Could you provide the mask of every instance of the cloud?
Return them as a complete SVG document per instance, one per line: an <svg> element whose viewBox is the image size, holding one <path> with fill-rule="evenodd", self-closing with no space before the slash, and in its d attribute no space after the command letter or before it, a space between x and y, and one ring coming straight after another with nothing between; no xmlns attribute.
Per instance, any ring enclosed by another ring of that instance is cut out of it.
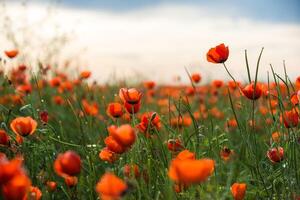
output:
<svg viewBox="0 0 300 200"><path fill-rule="evenodd" d="M244 49L248 50L250 63L253 73L258 55L261 47L266 47L262 58L260 71L262 79L266 80L266 73L270 70L269 63L273 64L276 71L283 73L282 61L286 60L287 70L292 80L299 75L299 68L300 58L298 54L300 46L300 24L262 22L258 20L232 17L215 13L205 7L188 5L182 6L168 4L161 6L144 8L124 13L120 13L104 11L88 11L76 9L59 8L55 13L53 21L61 26L62 30L68 31L73 30L75 37L65 52L71 55L82 49L87 49L80 56L79 65L86 66L94 72L93 76L100 82L108 80L112 74L119 78L130 76L134 74L142 74L147 78L162 82L170 82L175 75L181 75L186 82L188 80L183 67L188 68L191 72L196 71L203 74L204 80L208 80L228 77L221 65L214 65L207 62L205 56L209 48L223 42L230 47L230 55L227 65L237 79L246 80L246 74L244 56ZM33 18L38 18L38 10L42 9L38 6L31 6L31 13L37 13ZM44 30L50 34L52 30ZM19 9L16 5L13 9Z"/></svg>

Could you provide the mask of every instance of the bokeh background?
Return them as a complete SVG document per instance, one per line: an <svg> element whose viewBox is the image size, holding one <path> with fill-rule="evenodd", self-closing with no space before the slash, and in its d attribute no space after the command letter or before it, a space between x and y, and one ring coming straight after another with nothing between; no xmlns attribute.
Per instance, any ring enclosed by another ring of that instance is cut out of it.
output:
<svg viewBox="0 0 300 200"><path fill-rule="evenodd" d="M293 81L300 73L300 0L220 0L216 1L176 0L133 0L129 1L121 0L91 0L87 1L77 0L49 1L37 0L26 1L1 0L0 15L1 19L0 46L1 51L11 48L19 48L25 62L34 67L37 59L42 62L56 63L58 65L64 65L66 61L75 75L79 69L90 69L93 73L93 78L99 82L104 82L119 79L127 79L134 80L149 79L164 83L172 83L175 76L182 76L182 82L188 81L184 68L188 68L189 72L201 72L204 82L214 79L229 79L222 66L211 64L206 61L206 53L209 48L221 43L228 45L230 49L230 56L227 63L229 69L237 79L243 80L247 78L245 67L244 50L248 50L250 66L254 71L258 55L262 47L266 48L261 61L260 80L266 80L271 63L279 74L283 74L283 61L285 60L287 71Z"/></svg>

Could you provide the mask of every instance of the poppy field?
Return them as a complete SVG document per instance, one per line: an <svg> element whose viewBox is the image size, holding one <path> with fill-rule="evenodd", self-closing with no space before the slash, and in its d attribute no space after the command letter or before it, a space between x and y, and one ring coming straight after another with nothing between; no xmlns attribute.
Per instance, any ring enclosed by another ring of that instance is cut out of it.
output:
<svg viewBox="0 0 300 200"><path fill-rule="evenodd" d="M187 72L180 76L188 76L190 83L162 85L150 80L145 80L138 84L117 81L113 84L99 84L93 80L93 73L84 69L75 73L68 73L62 68L41 63L37 72L33 72L31 67L21 62L22 49L13 49L1 53L0 82L0 199L15 200L62 199L101 199L105 200L132 199L214 199L221 200L232 199L236 200L251 199L285 199L300 200L300 131L299 126L300 76L295 80L291 80L287 74L281 76L271 67L265 83L258 80L261 59L264 49L258 54L255 66L248 66L247 50L245 53L245 72L249 81L241 82L232 76L226 62L230 55L230 47L220 44L213 48L207 47L206 57L208 62L213 63L229 77L231 81L215 80L208 83L201 83L201 72ZM250 73L251 69L255 69L255 74Z"/></svg>

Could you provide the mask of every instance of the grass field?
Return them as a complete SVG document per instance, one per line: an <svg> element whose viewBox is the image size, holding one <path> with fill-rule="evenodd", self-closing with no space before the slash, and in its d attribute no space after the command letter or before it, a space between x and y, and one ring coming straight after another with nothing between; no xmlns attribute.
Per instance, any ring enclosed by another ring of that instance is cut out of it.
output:
<svg viewBox="0 0 300 200"><path fill-rule="evenodd" d="M226 61L229 55L228 48L222 44L208 51L206 60L215 64L231 77L232 81L215 80L209 83L201 83L201 73L188 73L181 75L190 77L190 84L179 84L175 82L169 85L160 85L150 80L146 80L142 83L120 82L110 85L100 85L92 81L92 73L84 70L74 75L65 73L63 68L58 68L41 64L37 73L32 73L30 67L23 65L16 50L3 53L0 69L9 68L8 72L1 71L0 82L0 120L1 124L0 137L0 185L3 199L147 199L251 199L300 199L300 136L299 123L300 77L296 80L290 80L287 74L282 77L271 69L265 83L258 81L259 61L263 51L259 55L256 66L245 66L245 71L248 75L248 82L241 83L233 78L230 73L230 66L226 66ZM249 68L256 68L256 74L249 74Z"/></svg>

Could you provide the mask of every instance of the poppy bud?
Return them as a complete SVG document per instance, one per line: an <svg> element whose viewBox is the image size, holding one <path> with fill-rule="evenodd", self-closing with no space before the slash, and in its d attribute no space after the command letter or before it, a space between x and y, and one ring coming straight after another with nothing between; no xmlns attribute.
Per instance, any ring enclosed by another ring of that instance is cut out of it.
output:
<svg viewBox="0 0 300 200"><path fill-rule="evenodd" d="M40 114L40 118L43 123L47 124L48 123L49 115L48 117L48 112L46 111L42 111Z"/></svg>
<svg viewBox="0 0 300 200"><path fill-rule="evenodd" d="M9 141L9 137L6 132L5 130L1 129L0 130L0 145L8 145Z"/></svg>
<svg viewBox="0 0 300 200"><path fill-rule="evenodd" d="M273 148L269 150L268 149L267 156L272 163L277 163L283 160L284 156L284 149L281 147L277 147L279 148Z"/></svg>
<svg viewBox="0 0 300 200"><path fill-rule="evenodd" d="M53 181L47 181L46 185L47 183L47 188L49 192L51 192L55 191L57 187L57 183Z"/></svg>

